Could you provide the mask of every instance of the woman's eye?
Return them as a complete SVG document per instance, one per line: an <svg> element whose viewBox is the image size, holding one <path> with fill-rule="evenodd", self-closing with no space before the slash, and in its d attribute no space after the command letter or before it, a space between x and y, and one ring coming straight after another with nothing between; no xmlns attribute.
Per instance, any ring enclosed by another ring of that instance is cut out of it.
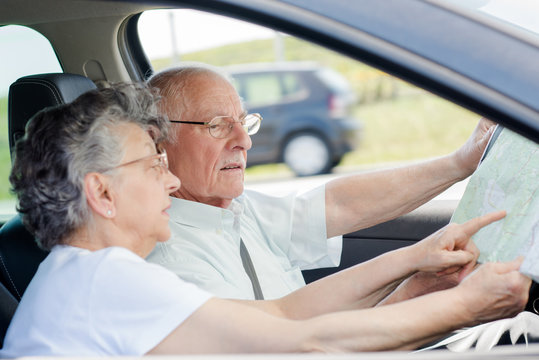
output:
<svg viewBox="0 0 539 360"><path fill-rule="evenodd" d="M160 168L160 164L159 160L152 160L152 162L150 166L153 169L158 169Z"/></svg>

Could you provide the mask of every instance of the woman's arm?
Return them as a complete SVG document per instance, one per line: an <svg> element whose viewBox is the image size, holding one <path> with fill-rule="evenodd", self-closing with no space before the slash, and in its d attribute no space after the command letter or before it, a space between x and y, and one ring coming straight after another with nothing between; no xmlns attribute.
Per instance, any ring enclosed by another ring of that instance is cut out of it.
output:
<svg viewBox="0 0 539 360"><path fill-rule="evenodd" d="M462 224L450 224L414 245L389 252L375 258L312 283L296 291L281 299L283 303L282 308L287 311L286 318L304 319L330 312L373 307L385 298L386 304L413 297L425 292L424 286L432 286L429 282L415 279L407 282L394 293L391 293L402 281L419 272L439 273L458 272L461 279L471 272L478 256L478 251L471 239L472 235L485 226L504 217L506 212L500 211L479 217Z"/></svg>
<svg viewBox="0 0 539 360"><path fill-rule="evenodd" d="M187 319L148 354L237 353L302 352L347 352L406 349L415 348L453 330L483 321L515 315L522 309L526 301L530 280L518 273L519 262L484 265L455 288L438 292L395 304L368 309L339 312L320 316L305 320L295 320L281 317L287 310L282 308L286 303L281 300L271 301L235 301L212 298Z"/></svg>

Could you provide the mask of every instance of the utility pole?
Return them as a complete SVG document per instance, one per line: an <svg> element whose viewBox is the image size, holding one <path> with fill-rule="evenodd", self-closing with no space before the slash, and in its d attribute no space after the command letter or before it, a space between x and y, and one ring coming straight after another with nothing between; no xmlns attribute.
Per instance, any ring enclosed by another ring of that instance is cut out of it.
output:
<svg viewBox="0 0 539 360"><path fill-rule="evenodd" d="M274 44L275 62L284 62L285 60L285 50L284 41L282 33L275 31Z"/></svg>
<svg viewBox="0 0 539 360"><path fill-rule="evenodd" d="M175 25L174 13L173 11L169 11L168 16L169 14L170 35L171 41L172 57L171 61L173 65L177 64L180 60L180 55L178 47L176 34Z"/></svg>

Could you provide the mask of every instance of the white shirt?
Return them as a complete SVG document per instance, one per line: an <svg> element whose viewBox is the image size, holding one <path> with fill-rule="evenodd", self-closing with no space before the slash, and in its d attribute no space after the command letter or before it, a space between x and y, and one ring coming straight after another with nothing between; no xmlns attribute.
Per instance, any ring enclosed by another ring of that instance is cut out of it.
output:
<svg viewBox="0 0 539 360"><path fill-rule="evenodd" d="M94 251L68 246L56 246L39 267L38 271L25 292L8 330L0 357L43 356L91 356L118 355L141 356L153 348L212 296L191 284L186 283L169 271L155 264L151 264L125 248L115 247Z"/></svg>
<svg viewBox="0 0 539 360"><path fill-rule="evenodd" d="M247 190L239 197L233 200L228 210L182 199L172 198L172 206L169 211L172 236L166 243L159 243L147 259L164 266L174 272L183 279L196 285L220 297L244 299L254 299L253 287L242 265L239 247L241 236L251 257L265 300L281 297L305 285L301 270L314 268L338 266L342 247L342 236L327 239L325 217L325 185L301 194L294 193L281 197L275 197L253 191Z"/></svg>

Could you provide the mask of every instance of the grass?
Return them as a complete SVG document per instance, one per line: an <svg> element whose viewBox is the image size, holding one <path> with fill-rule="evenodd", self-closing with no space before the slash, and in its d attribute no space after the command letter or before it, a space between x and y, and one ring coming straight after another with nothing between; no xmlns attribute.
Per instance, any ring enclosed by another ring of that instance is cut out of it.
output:
<svg viewBox="0 0 539 360"><path fill-rule="evenodd" d="M390 101L382 101L357 107L355 114L364 123L364 133L359 145L356 150L346 155L341 165L354 165L406 161L444 155L453 151L469 137L478 120L479 116L423 91L415 95L403 96Z"/></svg>

